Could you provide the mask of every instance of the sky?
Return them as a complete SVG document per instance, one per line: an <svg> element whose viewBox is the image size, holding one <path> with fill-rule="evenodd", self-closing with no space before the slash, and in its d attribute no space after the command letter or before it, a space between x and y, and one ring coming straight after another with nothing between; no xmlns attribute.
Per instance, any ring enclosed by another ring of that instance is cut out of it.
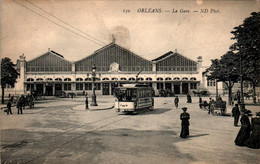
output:
<svg viewBox="0 0 260 164"><path fill-rule="evenodd" d="M82 59L94 53L94 51L112 42L113 35L117 44L148 60L154 59L170 51L175 51L195 61L199 55L204 59L202 65L207 66L211 64L211 59L219 58L229 50L229 46L234 43L233 36L230 32L237 26L243 23L244 19L250 16L250 13L260 11L260 0L246 1L232 0L215 1L211 0L161 1L121 1L117 0L109 1L81 0L1 0L1 57L10 57L15 64L19 56L23 54L26 56L26 60L29 61L47 52L48 48L64 56L65 60L74 61Z"/></svg>

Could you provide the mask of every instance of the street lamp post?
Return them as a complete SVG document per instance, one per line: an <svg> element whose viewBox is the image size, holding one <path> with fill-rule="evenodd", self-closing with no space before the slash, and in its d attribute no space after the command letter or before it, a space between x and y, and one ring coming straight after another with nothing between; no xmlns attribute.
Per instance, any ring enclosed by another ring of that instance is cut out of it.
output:
<svg viewBox="0 0 260 164"><path fill-rule="evenodd" d="M96 71L96 67L94 64L92 67L92 77L93 81L92 92L93 90L92 99L91 106L98 106L98 104L96 102L95 85Z"/></svg>
<svg viewBox="0 0 260 164"><path fill-rule="evenodd" d="M242 50L240 45L240 86L241 84L240 90L241 88L240 95L240 100L241 98L240 103L240 109L243 113L245 110L244 98L243 91L243 80L242 65Z"/></svg>

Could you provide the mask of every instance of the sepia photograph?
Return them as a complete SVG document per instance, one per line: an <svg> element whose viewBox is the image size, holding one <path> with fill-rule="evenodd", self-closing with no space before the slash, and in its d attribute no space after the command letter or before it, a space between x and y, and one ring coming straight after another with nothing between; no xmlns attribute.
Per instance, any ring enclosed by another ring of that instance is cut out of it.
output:
<svg viewBox="0 0 260 164"><path fill-rule="evenodd" d="M260 163L260 0L150 0L1 0L1 53L0 154L1 164L163 164L221 164Z"/></svg>

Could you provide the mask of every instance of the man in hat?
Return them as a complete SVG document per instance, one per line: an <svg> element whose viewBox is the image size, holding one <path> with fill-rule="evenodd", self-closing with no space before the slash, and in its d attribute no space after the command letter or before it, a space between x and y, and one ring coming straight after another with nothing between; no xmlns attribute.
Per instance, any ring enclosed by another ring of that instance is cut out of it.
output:
<svg viewBox="0 0 260 164"><path fill-rule="evenodd" d="M189 113L185 112L187 111L187 107L183 107L183 109L182 107L183 113L181 113L180 118L182 121L181 125L182 127L180 135L181 138L187 138L188 135L189 137L189 124L190 126L189 121L190 117Z"/></svg>
<svg viewBox="0 0 260 164"><path fill-rule="evenodd" d="M240 112L238 106L238 104L235 104L235 107L232 108L232 115L234 118L234 126L238 126L239 116L240 118Z"/></svg>

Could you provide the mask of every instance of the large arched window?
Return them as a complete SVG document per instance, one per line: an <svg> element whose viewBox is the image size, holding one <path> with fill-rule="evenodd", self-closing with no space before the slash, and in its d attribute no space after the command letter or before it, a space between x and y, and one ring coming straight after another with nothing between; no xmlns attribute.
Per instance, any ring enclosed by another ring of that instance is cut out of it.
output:
<svg viewBox="0 0 260 164"><path fill-rule="evenodd" d="M76 81L83 81L83 79L81 78L77 78Z"/></svg>
<svg viewBox="0 0 260 164"><path fill-rule="evenodd" d="M52 81L54 79L50 78L46 78L46 81Z"/></svg>
<svg viewBox="0 0 260 164"><path fill-rule="evenodd" d="M30 78L28 78L27 81L34 81L34 79Z"/></svg>
<svg viewBox="0 0 260 164"><path fill-rule="evenodd" d="M37 78L36 81L43 81L43 79L41 78Z"/></svg>
<svg viewBox="0 0 260 164"><path fill-rule="evenodd" d="M117 81L119 79L115 77L114 78L113 76L112 81Z"/></svg>
<svg viewBox="0 0 260 164"><path fill-rule="evenodd" d="M168 77L164 80L168 81L173 80L169 77Z"/></svg>
<svg viewBox="0 0 260 164"><path fill-rule="evenodd" d="M62 79L60 78L56 78L55 81L62 81Z"/></svg>
<svg viewBox="0 0 260 164"><path fill-rule="evenodd" d="M64 81L71 81L71 79L69 78L65 78Z"/></svg>
<svg viewBox="0 0 260 164"><path fill-rule="evenodd" d="M188 78L187 77L183 77L182 80L188 80Z"/></svg>
<svg viewBox="0 0 260 164"><path fill-rule="evenodd" d="M85 79L85 81L92 81L92 79L88 77L88 78Z"/></svg>
<svg viewBox="0 0 260 164"><path fill-rule="evenodd" d="M158 76L157 81L163 81L163 78L159 77Z"/></svg>
<svg viewBox="0 0 260 164"><path fill-rule="evenodd" d="M194 80L195 82L196 78L195 77L191 77L190 80Z"/></svg>
<svg viewBox="0 0 260 164"><path fill-rule="evenodd" d="M137 78L138 81L144 81L144 78L140 77L141 78Z"/></svg>
<svg viewBox="0 0 260 164"><path fill-rule="evenodd" d="M174 80L180 80L180 78L176 77L175 76Z"/></svg>
<svg viewBox="0 0 260 164"><path fill-rule="evenodd" d="M146 81L152 81L152 78L148 77L147 79L146 77Z"/></svg>
<svg viewBox="0 0 260 164"><path fill-rule="evenodd" d="M128 80L127 79L123 77L124 78L120 78L120 80L124 81Z"/></svg>
<svg viewBox="0 0 260 164"><path fill-rule="evenodd" d="M108 79L110 78L104 78L101 80L106 81L110 80Z"/></svg>
<svg viewBox="0 0 260 164"><path fill-rule="evenodd" d="M131 77L130 79L129 77L129 81L135 81L135 78Z"/></svg>

